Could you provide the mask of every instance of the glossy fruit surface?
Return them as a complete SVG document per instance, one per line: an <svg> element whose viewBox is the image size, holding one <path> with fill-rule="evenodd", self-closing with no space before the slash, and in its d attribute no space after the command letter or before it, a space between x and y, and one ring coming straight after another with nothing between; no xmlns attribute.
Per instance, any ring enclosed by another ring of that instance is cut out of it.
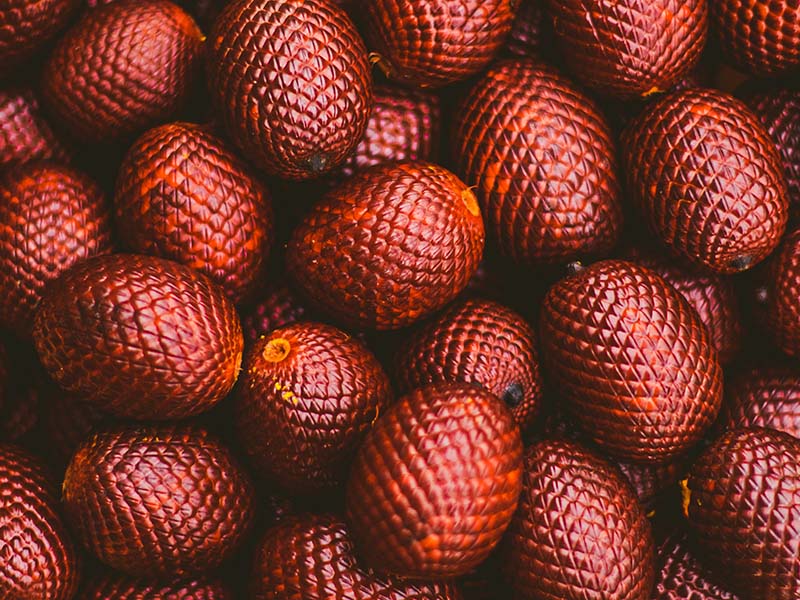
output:
<svg viewBox="0 0 800 600"><path fill-rule="evenodd" d="M426 163L413 162L376 166L361 172L328 193L324 199L313 207L293 234L287 249L287 270L310 301L337 319L352 326L382 329L394 329L408 325L447 304L465 287L481 259L484 245L484 231L479 208L474 195L458 178L444 168Z"/></svg>
<svg viewBox="0 0 800 600"><path fill-rule="evenodd" d="M37 314L34 329L34 340L40 359L49 373L65 390L77 393L103 410L120 416L149 419L180 418L200 413L210 408L230 391L237 378L243 351L243 338L237 314L222 290L189 268L160 258L118 254L86 260L74 267L50 286Z"/></svg>
<svg viewBox="0 0 800 600"><path fill-rule="evenodd" d="M800 439L800 374L790 367L768 367L737 372L725 383L725 396L720 418L723 424L730 429L746 427L760 427L782 431Z"/></svg>
<svg viewBox="0 0 800 600"><path fill-rule="evenodd" d="M76 600L231 600L235 597L219 582L200 579L192 579L167 583L157 583L146 580L129 578L124 576L109 573L105 575L92 577L89 581L82 584L82 589Z"/></svg>
<svg viewBox="0 0 800 600"><path fill-rule="evenodd" d="M242 315L242 326L246 345L251 346L256 343L258 339L275 329L308 318L308 310L304 303L291 288L284 284L279 283L268 288L264 294L254 305L247 308Z"/></svg>
<svg viewBox="0 0 800 600"><path fill-rule="evenodd" d="M395 402L368 433L353 463L346 495L347 516L360 555L379 571L413 578L433 578L463 575L486 559L506 529L516 507L522 479L522 444L519 431L508 408L496 396L475 386L464 384L437 384L414 391Z"/></svg>
<svg viewBox="0 0 800 600"><path fill-rule="evenodd" d="M242 152L258 166L271 174L293 179L306 179L334 169L353 151L364 133L372 104L372 85L366 49L351 20L343 10L328 0L309 0L302 2L286 0L238 0L228 4L216 22L210 37L209 68L209 88L228 132Z"/></svg>
<svg viewBox="0 0 800 600"><path fill-rule="evenodd" d="M653 582L654 549L649 523L633 492L618 469L575 444L563 441L542 441L529 446L525 458L524 483L519 505L504 543L502 559L504 571L519 600L546 598L573 600L588 598L612 598L616 600L649 600Z"/></svg>
<svg viewBox="0 0 800 600"><path fill-rule="evenodd" d="M544 301L541 322L542 353L552 378L569 411L588 437L610 454L624 460L648 462L664 462L683 453L696 443L718 414L722 396L721 368L705 327L696 312L666 281L648 269L625 261L610 260L596 263L561 281L550 289Z"/></svg>
<svg viewBox="0 0 800 600"><path fill-rule="evenodd" d="M800 356L800 283L800 229L796 229L785 236L780 248L770 260L766 270L763 287L759 291L759 310L768 331L776 345L789 356Z"/></svg>
<svg viewBox="0 0 800 600"><path fill-rule="evenodd" d="M33 161L51 159L66 162L67 152L59 141L42 113L38 98L32 89L20 87L13 87L0 90L0 170Z"/></svg>
<svg viewBox="0 0 800 600"><path fill-rule="evenodd" d="M622 217L614 147L609 129L594 103L552 68L532 60L520 59L498 63L472 89L457 117L454 138L454 153L458 161L458 171L468 185L474 186L489 231L496 239L504 253L518 262L537 264L565 262L607 251L614 245L621 231Z"/></svg>
<svg viewBox="0 0 800 600"><path fill-rule="evenodd" d="M667 538L658 548L656 582L655 589L652 600L738 600L736 596L722 588L715 582L713 578L691 553L685 535L676 534Z"/></svg>
<svg viewBox="0 0 800 600"><path fill-rule="evenodd" d="M686 89L671 94L651 106L628 127L622 144L627 164L629 188L653 232L671 251L700 266L722 273L734 273L752 267L774 250L783 234L788 216L788 193L779 155L767 132L745 105L722 92L700 89Z"/></svg>
<svg viewBox="0 0 800 600"><path fill-rule="evenodd" d="M227 449L203 431L192 427L167 425L140 429L113 429L93 435L77 450L66 471L63 487L63 502L72 526L84 545L102 561L113 568L133 576L172 578L208 573L233 552L249 528L254 502L251 483Z"/></svg>

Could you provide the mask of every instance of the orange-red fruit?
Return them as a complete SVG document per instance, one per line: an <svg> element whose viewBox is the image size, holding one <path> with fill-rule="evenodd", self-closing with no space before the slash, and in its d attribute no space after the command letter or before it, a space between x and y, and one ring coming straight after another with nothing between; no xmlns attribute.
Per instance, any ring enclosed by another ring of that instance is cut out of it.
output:
<svg viewBox="0 0 800 600"><path fill-rule="evenodd" d="M377 360L360 341L329 325L302 322L277 329L256 342L246 359L236 407L236 422L238 437L251 461L263 473L286 489L300 492L335 486L343 481L355 450L369 427L388 406L391 399L391 390L388 378Z"/></svg>
<svg viewBox="0 0 800 600"><path fill-rule="evenodd" d="M67 153L55 135L50 125L42 114L37 96L29 88L10 88L0 90L0 170L33 161L50 159L66 162Z"/></svg>
<svg viewBox="0 0 800 600"><path fill-rule="evenodd" d="M451 577L465 574L486 559L506 529L516 507L522 480L522 444L519 431L508 408L493 394L468 384L436 384L415 391L398 400L378 421L367 435L353 463L346 495L347 515L359 554L377 570L406 577L423 578Z"/></svg>
<svg viewBox="0 0 800 600"><path fill-rule="evenodd" d="M146 579L129 578L122 575L109 573L93 577L82 584L82 589L77 600L233 600L233 595L220 582L201 579L190 579L168 583L151 581Z"/></svg>
<svg viewBox="0 0 800 600"><path fill-rule="evenodd" d="M721 423L728 429L747 427L760 427L779 430L800 439L800 374L794 369L786 367L772 367L736 372L731 379L725 381L725 396L720 418Z"/></svg>
<svg viewBox="0 0 800 600"><path fill-rule="evenodd" d="M550 289L543 303L541 322L542 353L553 380L569 411L588 437L614 457L637 462L664 462L685 452L697 442L719 412L722 390L721 369L707 331L697 313L675 289L649 269L625 261L611 260L597 263L559 282Z"/></svg>
<svg viewBox="0 0 800 600"><path fill-rule="evenodd" d="M426 163L412 162L377 166L361 172L328 193L324 199L314 206L294 232L287 248L287 269L309 300L337 319L352 326L382 329L396 329L410 324L447 304L466 286L482 257L484 242L483 224L475 195L458 178L444 168Z"/></svg>
<svg viewBox="0 0 800 600"><path fill-rule="evenodd" d="M65 166L36 162L10 170L0 178L0 324L23 337L30 337L35 311L39 304L47 284L74 265L93 256L112 252L110 211L103 193L97 185L85 175Z"/></svg>
<svg viewBox="0 0 800 600"><path fill-rule="evenodd" d="M42 466L24 452L10 445L0 444L0 558L0 597L11 599L71 600L77 588L79 572L78 559L58 511L57 497Z"/></svg>
<svg viewBox="0 0 800 600"><path fill-rule="evenodd" d="M149 419L173 419L197 414L210 408L230 391L237 378L243 352L243 338L237 314L221 288L187 267L159 258L130 255L112 255L87 260L72 268L49 287L37 314L34 327L34 342L43 365L60 386L107 412L126 417Z"/></svg>
<svg viewBox="0 0 800 600"><path fill-rule="evenodd" d="M670 89L686 75L698 61L705 44L708 31L708 6L706 0L599 0L588 3L578 0L546 0L561 56L580 82L601 92L621 98L635 98Z"/></svg>
<svg viewBox="0 0 800 600"><path fill-rule="evenodd" d="M206 574L231 555L249 528L254 505L252 485L229 451L205 432L191 426L169 426L134 429L115 429L95 434L79 447L67 468L63 485L63 502L72 526L86 548L107 565L134 577L177 578L195 574Z"/></svg>
<svg viewBox="0 0 800 600"><path fill-rule="evenodd" d="M102 143L124 139L168 118L182 105L190 90L202 48L202 33L189 15L176 5L166 0L122 0L87 12L59 41L44 69L42 87L46 105L62 125L81 142Z"/></svg>
<svg viewBox="0 0 800 600"><path fill-rule="evenodd" d="M515 0L363 0L359 6L364 12L364 30L370 49L375 53L370 57L392 79L408 84L424 87L438 87L465 79L477 73L487 65L502 47L511 28L514 18Z"/></svg>
<svg viewBox="0 0 800 600"><path fill-rule="evenodd" d="M521 429L526 428L538 414L542 399L542 385L534 331L522 317L507 307L492 301L472 299L453 306L407 338L397 352L395 360L396 378L403 393L431 383L450 382L474 383L483 387L505 402Z"/></svg>
<svg viewBox="0 0 800 600"><path fill-rule="evenodd" d="M623 142L630 191L654 234L675 253L698 265L722 273L732 273L752 267L773 251L784 232L788 215L788 193L779 155L767 132L745 105L722 92L698 89L686 89L671 94L651 106L628 126Z"/></svg>
<svg viewBox="0 0 800 600"><path fill-rule="evenodd" d="M795 357L800 356L800 229L795 229L785 237L779 250L768 264L764 280L764 287L759 290L758 300L762 303L758 308L759 314L763 319L768 332L777 346L788 355Z"/></svg>
<svg viewBox="0 0 800 600"><path fill-rule="evenodd" d="M207 275L224 289L230 299L237 302L247 297L264 276L272 238L272 213L270 196L265 186L252 175L248 167L218 138L199 126L187 123L174 123L150 130L136 141L123 161L117 181L114 208L117 230L128 247L138 253L161 256L189 266Z"/></svg>
<svg viewBox="0 0 800 600"><path fill-rule="evenodd" d="M619 600L649 600L654 580L654 548L649 523L632 490L618 469L575 444L564 441L542 441L531 446L526 452L523 491L503 548L503 569L519 600L605 598Z"/></svg>
<svg viewBox="0 0 800 600"><path fill-rule="evenodd" d="M459 171L467 185L474 185L488 229L497 240L502 251L516 261L533 264L562 262L607 251L614 245L621 232L622 216L614 147L610 130L593 102L550 67L531 60L521 59L499 63L480 80L469 94L456 121L454 147Z"/></svg>
<svg viewBox="0 0 800 600"><path fill-rule="evenodd" d="M690 550L687 537L683 534L669 537L659 546L657 556L657 572L653 600L738 600L735 595L720 587L704 566Z"/></svg>
<svg viewBox="0 0 800 600"><path fill-rule="evenodd" d="M329 0L237 0L228 4L217 20L210 36L209 70L209 89L229 133L242 152L257 165L271 174L292 179L307 179L334 169L355 149L365 130L372 105L372 83L366 49L353 23L344 11Z"/></svg>

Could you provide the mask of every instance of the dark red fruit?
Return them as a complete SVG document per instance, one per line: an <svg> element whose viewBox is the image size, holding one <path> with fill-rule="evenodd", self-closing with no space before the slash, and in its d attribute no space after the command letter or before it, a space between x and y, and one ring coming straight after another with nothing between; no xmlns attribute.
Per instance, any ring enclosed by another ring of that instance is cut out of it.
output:
<svg viewBox="0 0 800 600"><path fill-rule="evenodd" d="M272 174L291 179L307 179L334 169L353 151L364 133L372 105L372 83L365 47L353 23L343 10L328 0L237 0L228 4L216 22L210 38L209 69L209 88L229 133L242 152L261 168Z"/></svg>
<svg viewBox="0 0 800 600"><path fill-rule="evenodd" d="M368 433L353 463L346 498L348 520L359 552L370 565L382 571L406 577L431 578L463 575L486 559L505 531L516 507L521 487L522 467L522 444L519 431L508 408L491 393L467 384L437 384L410 393L393 404Z"/></svg>
<svg viewBox="0 0 800 600"><path fill-rule="evenodd" d="M31 89L23 88L0 89L0 170L33 161L50 159L65 162L67 158L67 153L53 132L52 128L41 113L38 99Z"/></svg>
<svg viewBox="0 0 800 600"><path fill-rule="evenodd" d="M788 196L779 156L767 132L744 104L721 92L701 89L687 89L673 93L651 106L628 126L622 145L626 156L629 189L653 232L675 253L698 265L723 273L732 273L752 267L774 250L783 234L788 216Z"/></svg>
<svg viewBox="0 0 800 600"><path fill-rule="evenodd" d="M774 342L782 351L791 356L800 356L800 228L786 235L778 252L771 258L766 270L763 287L758 292L758 312Z"/></svg>
<svg viewBox="0 0 800 600"><path fill-rule="evenodd" d="M603 253L614 245L621 231L622 218L614 148L610 131L595 105L554 70L531 59L500 62L473 88L459 114L455 128L454 152L458 160L458 170L468 185L474 185L488 229L496 238L503 252L517 261L533 264L567 262L583 256Z"/></svg>
<svg viewBox="0 0 800 600"><path fill-rule="evenodd" d="M550 289L543 303L541 325L542 355L549 366L552 378L569 411L588 437L614 457L635 462L666 462L690 449L712 423L720 407L722 391L721 369L707 332L697 313L675 289L649 269L625 261L611 260L594 264L563 280Z"/></svg>
<svg viewBox="0 0 800 600"><path fill-rule="evenodd" d="M253 306L248 308L242 316L242 324L246 346L252 346L260 338L273 330L296 322L308 317L308 310L300 298L286 284L278 284L269 287L261 299Z"/></svg>
<svg viewBox="0 0 800 600"><path fill-rule="evenodd" d="M104 575L94 577L82 585L82 589L77 600L232 600L234 596L219 582L202 579L192 579L167 583L162 582L158 583L146 580L134 579L119 575L109 573Z"/></svg>
<svg viewBox="0 0 800 600"><path fill-rule="evenodd" d="M581 600L589 598L606 598L618 600L649 600L654 578L654 549L649 523L633 491L618 469L575 444L563 441L542 441L529 447L526 454L523 489L519 505L504 543L503 569L519 600L550 598L565 600Z"/></svg>
<svg viewBox="0 0 800 600"><path fill-rule="evenodd" d="M752 370L736 373L725 385L725 396L720 421L728 429L747 427L761 427L782 431L800 439L800 374L788 367L773 367Z"/></svg>
<svg viewBox="0 0 800 600"><path fill-rule="evenodd" d="M63 487L64 505L73 527L85 546L107 565L132 576L143 577L178 578L193 574L205 574L218 565L234 551L248 529L254 507L253 491L250 481L226 448L202 430L191 427L166 426L138 429L114 429L94 435L78 449L66 471Z"/></svg>
<svg viewBox="0 0 800 600"><path fill-rule="evenodd" d="M42 466L24 452L10 445L0 444L0 528L0 597L15 600L39 599L44 600L69 600L74 596L78 583L79 569L77 556L58 512L58 501Z"/></svg>
<svg viewBox="0 0 800 600"><path fill-rule="evenodd" d="M94 432L108 428L115 422L113 418L100 411L92 404L80 401L80 397L64 392L53 385L44 384L42 392L46 409L44 410L43 429L47 442L48 456L50 460L61 468L65 467L78 447Z"/></svg>
<svg viewBox="0 0 800 600"><path fill-rule="evenodd" d="M183 103L189 93L202 48L202 33L189 15L176 5L166 0L122 0L87 12L82 19L65 34L54 50L44 70L42 84L44 100L57 119L80 141L89 143L108 142L124 139L170 117Z"/></svg>
<svg viewBox="0 0 800 600"><path fill-rule="evenodd" d="M657 501L662 493L672 486L677 483L682 473L680 460L663 464L641 464L621 462L615 463L633 488L640 503L647 510L654 510Z"/></svg>
<svg viewBox="0 0 800 600"><path fill-rule="evenodd" d="M361 172L328 193L324 199L313 207L293 234L287 249L287 269L310 301L343 322L356 327L391 329L406 326L440 308L456 297L466 285L481 259L484 243L484 231L479 208L474 195L458 178L444 168L426 163L413 162L376 166Z"/></svg>
<svg viewBox="0 0 800 600"><path fill-rule="evenodd" d="M76 264L91 257L112 252L110 211L103 193L96 183L83 174L65 166L35 162L16 168L0 178L0 324L26 338L30 336L35 313L47 284Z"/></svg>
<svg viewBox="0 0 800 600"><path fill-rule="evenodd" d="M544 13L541 0L521 0L517 9L511 32L508 39L507 46L508 51L515 55L522 57L528 57L538 55L542 46L542 34Z"/></svg>
<svg viewBox="0 0 800 600"><path fill-rule="evenodd" d="M729 583L732 590L749 600L793 600L800 594L800 537L796 534L800 519L800 440L782 432L757 428L731 430L709 447L693 466L685 490L684 509L703 559L712 569L717 579Z"/></svg>
<svg viewBox="0 0 800 600"><path fill-rule="evenodd" d="M37 314L34 329L34 342L43 365L60 386L107 412L130 418L171 419L194 415L209 409L230 391L237 378L242 358L243 339L237 313L220 288L189 268L164 259L131 255L113 255L87 260L74 267L50 286Z"/></svg>
<svg viewBox="0 0 800 600"><path fill-rule="evenodd" d="M525 429L538 414L542 398L542 386L534 332L525 320L515 312L496 302L481 300L467 300L452 307L409 337L396 354L396 373L401 393L432 383L459 382L478 384L494 394L506 403L520 427Z"/></svg>
<svg viewBox="0 0 800 600"><path fill-rule="evenodd" d="M651 600L738 600L736 596L720 587L711 577L704 568L690 552L685 534L668 537L658 548L656 582L655 591Z"/></svg>

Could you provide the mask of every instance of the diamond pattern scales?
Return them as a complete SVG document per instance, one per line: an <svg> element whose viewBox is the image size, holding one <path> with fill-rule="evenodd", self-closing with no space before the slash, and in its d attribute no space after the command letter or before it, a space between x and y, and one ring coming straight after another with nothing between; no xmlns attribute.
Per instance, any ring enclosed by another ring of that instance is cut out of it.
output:
<svg viewBox="0 0 800 600"><path fill-rule="evenodd" d="M11 87L0 91L0 169L17 166L35 160L55 160L61 162L67 162L67 152L55 135L50 125L42 114L38 98L30 88Z"/></svg>
<svg viewBox="0 0 800 600"><path fill-rule="evenodd" d="M729 429L745 427L761 427L782 431L800 439L800 376L790 367L767 367L769 368L751 369L736 373L725 383L725 396L720 420Z"/></svg>

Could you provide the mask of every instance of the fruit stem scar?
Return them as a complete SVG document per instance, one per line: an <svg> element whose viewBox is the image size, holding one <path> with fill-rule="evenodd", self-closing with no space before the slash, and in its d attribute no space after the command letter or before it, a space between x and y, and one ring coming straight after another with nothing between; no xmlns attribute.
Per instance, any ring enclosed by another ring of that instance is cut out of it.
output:
<svg viewBox="0 0 800 600"><path fill-rule="evenodd" d="M476 196L470 188L465 188L461 194L462 199L469 212L474 216L480 216L480 208L477 201Z"/></svg>
<svg viewBox="0 0 800 600"><path fill-rule="evenodd" d="M287 357L291 349L291 345L289 341L284 338L276 338L269 341L263 349L262 356L267 362L281 362Z"/></svg>

